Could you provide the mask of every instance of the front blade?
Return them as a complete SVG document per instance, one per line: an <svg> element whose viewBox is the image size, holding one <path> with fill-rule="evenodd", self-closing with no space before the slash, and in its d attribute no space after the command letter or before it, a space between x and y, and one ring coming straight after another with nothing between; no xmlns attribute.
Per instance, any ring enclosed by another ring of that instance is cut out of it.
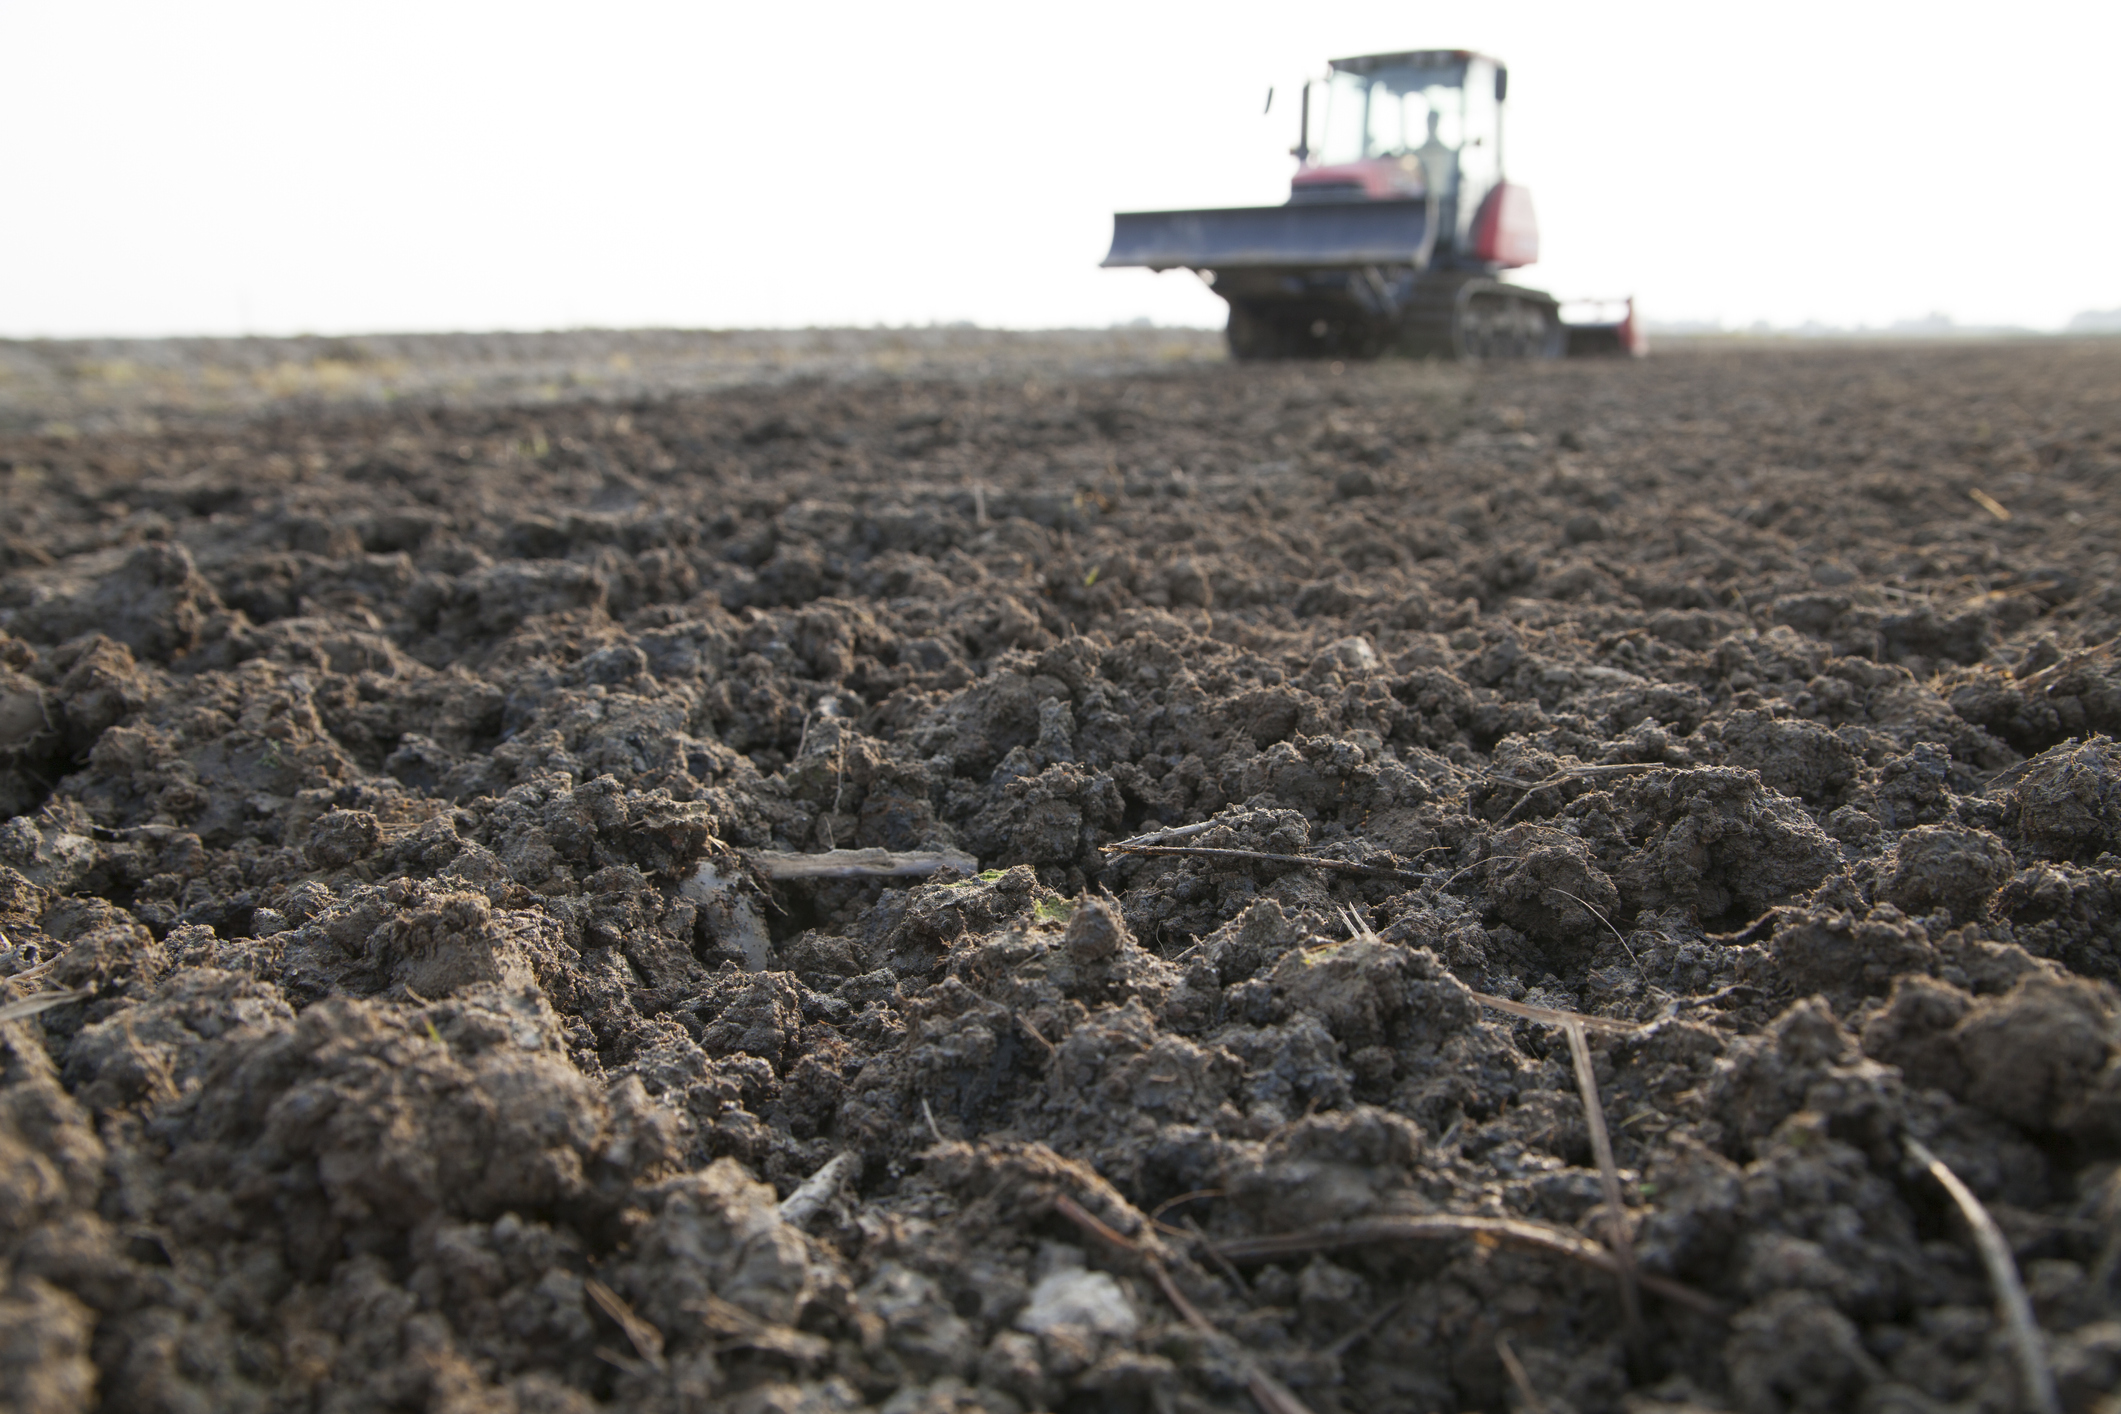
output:
<svg viewBox="0 0 2121 1414"><path fill-rule="evenodd" d="M1113 243L1103 267L1126 267L1215 269L1426 264L1433 240L1426 199L1181 211L1115 214Z"/></svg>

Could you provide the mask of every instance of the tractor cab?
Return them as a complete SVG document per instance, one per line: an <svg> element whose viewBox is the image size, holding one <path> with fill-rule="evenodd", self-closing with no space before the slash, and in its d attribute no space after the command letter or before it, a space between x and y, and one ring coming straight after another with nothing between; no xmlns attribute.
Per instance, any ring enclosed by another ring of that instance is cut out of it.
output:
<svg viewBox="0 0 2121 1414"><path fill-rule="evenodd" d="M1323 88L1317 145L1313 146L1312 99L1306 93L1305 129L1295 150L1301 167L1292 179L1290 203L1302 205L1428 198L1433 205L1436 256L1443 264L1522 265L1536 260L1536 227L1532 226L1528 194L1503 182L1501 108L1507 92L1507 70L1491 58L1463 50L1427 50L1332 60Z"/></svg>

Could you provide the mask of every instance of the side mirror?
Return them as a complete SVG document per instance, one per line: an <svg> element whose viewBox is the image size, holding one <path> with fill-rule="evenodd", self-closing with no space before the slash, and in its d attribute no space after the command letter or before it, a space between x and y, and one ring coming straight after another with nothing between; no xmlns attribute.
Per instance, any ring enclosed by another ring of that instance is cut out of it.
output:
<svg viewBox="0 0 2121 1414"><path fill-rule="evenodd" d="M1494 92L1496 101L1500 103L1506 100L1508 85L1508 70L1504 67L1498 67L1495 74Z"/></svg>

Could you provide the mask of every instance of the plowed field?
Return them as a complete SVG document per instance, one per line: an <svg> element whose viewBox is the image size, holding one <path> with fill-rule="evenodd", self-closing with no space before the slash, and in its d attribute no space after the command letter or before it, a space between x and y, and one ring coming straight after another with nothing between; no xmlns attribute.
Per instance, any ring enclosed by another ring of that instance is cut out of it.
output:
<svg viewBox="0 0 2121 1414"><path fill-rule="evenodd" d="M183 360L123 396L14 383L0 464L0 1402L25 1411L1236 1410L1289 1395L1311 1410L2015 1410L2034 1406L1968 1223L1918 1153L1934 1152L2001 1225L2065 1409L2114 1411L2121 1350L2121 342L1686 347L1643 361L1512 368L1220 364L1195 346L1038 344L918 365L850 336L778 381L689 391L678 375L604 385L537 392L439 366L386 406L301 380L202 408ZM786 879L786 855L946 854L927 876Z"/></svg>

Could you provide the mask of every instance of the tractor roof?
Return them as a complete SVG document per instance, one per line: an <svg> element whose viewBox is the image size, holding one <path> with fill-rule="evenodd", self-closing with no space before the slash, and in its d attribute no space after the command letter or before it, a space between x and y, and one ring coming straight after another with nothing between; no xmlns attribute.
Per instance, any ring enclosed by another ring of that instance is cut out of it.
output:
<svg viewBox="0 0 2121 1414"><path fill-rule="evenodd" d="M1469 50L1420 50L1370 55L1330 60L1329 68L1335 71L1366 74L1387 68L1442 68L1455 67L1477 58L1484 58L1502 68L1501 61Z"/></svg>

